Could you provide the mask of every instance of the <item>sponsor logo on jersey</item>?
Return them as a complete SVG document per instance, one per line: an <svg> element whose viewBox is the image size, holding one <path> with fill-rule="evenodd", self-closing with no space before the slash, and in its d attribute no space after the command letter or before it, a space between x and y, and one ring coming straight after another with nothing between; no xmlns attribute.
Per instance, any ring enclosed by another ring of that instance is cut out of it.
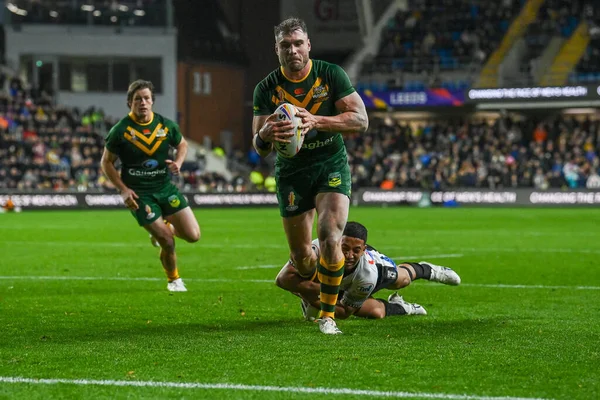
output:
<svg viewBox="0 0 600 400"><path fill-rule="evenodd" d="M397 279L397 272L394 270L389 269L385 271L386 275L386 279L388 280Z"/></svg>
<svg viewBox="0 0 600 400"><path fill-rule="evenodd" d="M315 150L313 149L324 147L329 145L333 143L333 137L329 137L331 138L328 138L324 141L320 141L318 140L314 142L307 143L303 143L302 148L302 149Z"/></svg>
<svg viewBox="0 0 600 400"><path fill-rule="evenodd" d="M179 206L181 202L177 195L172 195L168 197L168 201L171 207L175 208Z"/></svg>
<svg viewBox="0 0 600 400"><path fill-rule="evenodd" d="M298 209L298 205L296 204L297 198L295 193L293 192L295 191L290 191L289 195L288 196L288 205L286 206L286 210L289 211L294 211Z"/></svg>
<svg viewBox="0 0 600 400"><path fill-rule="evenodd" d="M368 293L372 291L374 286L371 284L370 284L366 286L362 286L358 288L359 291L364 293Z"/></svg>
<svg viewBox="0 0 600 400"><path fill-rule="evenodd" d="M279 87L276 90L276 104L278 105L284 102L285 100L285 91L283 88Z"/></svg>
<svg viewBox="0 0 600 400"><path fill-rule="evenodd" d="M157 160L153 159L148 159L142 163L142 166L146 169L154 169L159 166L157 165L159 164Z"/></svg>
<svg viewBox="0 0 600 400"><path fill-rule="evenodd" d="M305 92L304 88L303 88L299 87L301 88L296 88L294 91L294 95L297 96L304 95L305 93Z"/></svg>
<svg viewBox="0 0 600 400"><path fill-rule="evenodd" d="M167 168L161 169L147 170L143 170L131 168L130 167L127 171L130 176L139 177L153 177L167 174Z"/></svg>
<svg viewBox="0 0 600 400"><path fill-rule="evenodd" d="M316 86L313 90L313 94L312 98L315 103L326 101L329 97L329 88L327 84L323 84L325 85Z"/></svg>
<svg viewBox="0 0 600 400"><path fill-rule="evenodd" d="M147 220L152 219L155 215L155 213L154 213L149 205L147 205L145 206L146 218Z"/></svg>
<svg viewBox="0 0 600 400"><path fill-rule="evenodd" d="M333 172L335 173L330 173L328 177L328 183L330 187L335 187L340 186L342 182L341 179L341 173L337 172Z"/></svg>
<svg viewBox="0 0 600 400"><path fill-rule="evenodd" d="M166 139L167 134L165 130L161 128L157 132L157 136L156 134L157 139L162 140Z"/></svg>

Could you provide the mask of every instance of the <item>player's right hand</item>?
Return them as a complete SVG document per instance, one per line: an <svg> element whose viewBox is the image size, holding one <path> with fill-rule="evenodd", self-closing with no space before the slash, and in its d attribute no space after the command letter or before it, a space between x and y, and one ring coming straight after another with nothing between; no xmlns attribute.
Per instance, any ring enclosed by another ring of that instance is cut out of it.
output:
<svg viewBox="0 0 600 400"><path fill-rule="evenodd" d="M264 124L258 133L263 141L268 142L275 142L288 143L290 142L289 138L293 136L293 131L292 133L293 126L291 121L278 121L276 114L272 114L266 119Z"/></svg>
<svg viewBox="0 0 600 400"><path fill-rule="evenodd" d="M136 201L134 200L139 198L137 194L131 189L127 188L121 192L121 196L126 207L131 210L137 210L139 207Z"/></svg>

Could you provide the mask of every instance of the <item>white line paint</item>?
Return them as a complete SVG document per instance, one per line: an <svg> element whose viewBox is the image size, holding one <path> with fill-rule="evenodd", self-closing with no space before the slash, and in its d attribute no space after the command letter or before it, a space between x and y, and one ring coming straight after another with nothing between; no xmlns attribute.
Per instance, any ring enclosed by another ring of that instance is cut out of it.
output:
<svg viewBox="0 0 600 400"><path fill-rule="evenodd" d="M223 383L193 383L173 382L139 381L96 380L84 379L34 379L18 377L0 377L0 383L19 383L45 385L66 384L86 386L144 387L162 388L197 389L242 391L275 392L344 395L354 395L374 397L413 398L463 400L545 400L547 399L503 396L499 397L484 396L461 394L430 393L414 392L367 390L346 388L300 387L270 386Z"/></svg>
<svg viewBox="0 0 600 400"><path fill-rule="evenodd" d="M400 260L423 259L428 258L432 259L441 258L458 258L463 257L463 254L459 254L453 253L455 254L440 254L418 255L402 256L390 257L394 260ZM240 270L244 270L267 269L277 269L282 268L283 264L279 265L264 265L246 266L242 266L236 267L233 269Z"/></svg>
<svg viewBox="0 0 600 400"><path fill-rule="evenodd" d="M281 265L267 265L247 266L242 266L236 267L233 269L240 270L244 270L263 269L267 269L280 268L284 265L283 264Z"/></svg>
<svg viewBox="0 0 600 400"><path fill-rule="evenodd" d="M0 276L0 280L69 280L92 281L157 281L162 282L166 280L165 278L137 277L95 277L73 276ZM185 281L212 282L218 282L233 283L237 282L260 283L274 283L274 279L268 280L262 279L216 279L194 278L185 278Z"/></svg>
<svg viewBox="0 0 600 400"><path fill-rule="evenodd" d="M392 246L377 246L377 248L384 247L386 252L390 250L407 251L423 250L429 252L439 250L487 254L490 253L544 253L591 254L600 254L600 249L552 248L529 248L507 247L498 248L482 247L473 247L469 248L455 247L448 246L443 248L439 247L421 246ZM96 247L138 248L149 248L147 237L143 241L127 243L121 242L79 241L14 241L6 240L0 241L0 247L13 245L36 246L41 246L45 245L60 248L66 248L71 246ZM213 243L204 241L195 245L199 248L236 249L259 249L263 248L276 249L288 249L287 244L251 243L244 244L240 243L229 243L225 242Z"/></svg>
<svg viewBox="0 0 600 400"><path fill-rule="evenodd" d="M461 286L474 287L497 288L523 289L564 289L587 290L600 290L600 287L594 286L570 286L548 285L534 285L502 284L487 284L465 283L461 283L460 287Z"/></svg>
<svg viewBox="0 0 600 400"><path fill-rule="evenodd" d="M464 257L464 254L453 253L451 254L438 254L418 255L414 255L400 256L390 257L394 260L418 259L429 258L459 258Z"/></svg>
<svg viewBox="0 0 600 400"><path fill-rule="evenodd" d="M13 245L40 246L44 245L51 246L55 246L60 248L80 246L89 247L111 247L134 248L141 247L146 248L150 247L147 237L145 239L138 242L131 242L127 243L123 242L103 242L99 241L95 242L75 241L7 241L1 241L0 244ZM253 243L243 244L231 244L226 242L212 243L203 242L197 245L206 248L219 248L217 249L230 248L257 249L263 248L284 249L288 249L288 246L284 244L279 245L275 244L260 243L260 244Z"/></svg>
<svg viewBox="0 0 600 400"><path fill-rule="evenodd" d="M74 276L0 276L0 280L68 280L91 281L154 281L163 282L166 278L140 277L96 277ZM600 286L571 286L549 285L530 285L508 284L463 283L459 286L468 287L497 288L504 289L541 289L550 290L554 289L575 290L600 290ZM236 283L267 283L274 284L274 279L230 279L192 278L183 278L187 281L204 282L209 283L213 282ZM447 287L444 285L423 282L422 284L431 287Z"/></svg>
<svg viewBox="0 0 600 400"><path fill-rule="evenodd" d="M600 254L600 250L596 249L553 248L532 248L506 247L499 248L481 247L473 247L469 248L448 246L443 248L439 247L415 246L408 247L406 246L385 246L386 251L392 250L409 251L419 250L432 251L439 250L478 253L484 254L501 252L502 253L517 253L521 252L526 253L563 253L586 254ZM383 249L385 247L379 246Z"/></svg>

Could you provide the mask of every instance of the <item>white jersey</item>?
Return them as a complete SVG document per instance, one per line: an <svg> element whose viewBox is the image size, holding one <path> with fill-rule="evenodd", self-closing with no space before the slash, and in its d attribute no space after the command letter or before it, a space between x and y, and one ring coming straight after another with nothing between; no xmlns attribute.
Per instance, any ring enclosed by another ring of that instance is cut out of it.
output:
<svg viewBox="0 0 600 400"><path fill-rule="evenodd" d="M340 288L344 292L340 301L343 305L355 308L360 308L365 301L375 292L383 288L378 286L390 277L380 275L390 268L396 271L396 264L387 256L373 249L367 249L358 262L353 272L343 277ZM312 242L312 247L316 250L318 257L320 255L318 238Z"/></svg>

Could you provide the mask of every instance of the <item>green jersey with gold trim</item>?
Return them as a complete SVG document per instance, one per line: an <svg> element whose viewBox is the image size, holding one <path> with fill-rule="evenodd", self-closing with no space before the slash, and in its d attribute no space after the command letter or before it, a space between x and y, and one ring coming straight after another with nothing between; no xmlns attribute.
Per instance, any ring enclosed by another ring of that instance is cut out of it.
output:
<svg viewBox="0 0 600 400"><path fill-rule="evenodd" d="M297 81L285 77L282 66L272 72L255 87L253 99L253 111L255 116L272 114L281 103L290 103L296 106L304 108L314 115L335 116L338 112L335 107L335 102L355 91L346 73L340 66L320 60L310 60L311 64L310 70L306 77ZM341 152L345 153L343 138L340 133L311 130L306 135L301 150L297 155L291 158L277 157L276 163L281 166L306 166L307 161L324 160Z"/></svg>
<svg viewBox="0 0 600 400"><path fill-rule="evenodd" d="M170 177L166 162L169 156L169 148L177 146L183 140L178 124L154 112L150 123L144 124L137 123L131 113L113 126L107 136L105 146L112 153L116 154L121 161L121 178L126 186L140 193L152 193L161 189L170 183Z"/></svg>

